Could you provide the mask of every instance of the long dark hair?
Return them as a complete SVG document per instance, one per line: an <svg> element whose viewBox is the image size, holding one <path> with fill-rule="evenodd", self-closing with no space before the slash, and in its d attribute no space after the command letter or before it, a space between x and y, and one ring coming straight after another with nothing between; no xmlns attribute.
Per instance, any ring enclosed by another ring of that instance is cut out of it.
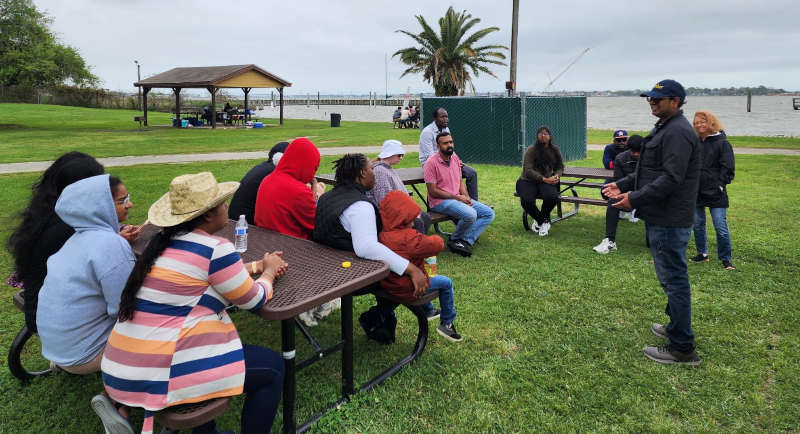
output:
<svg viewBox="0 0 800 434"><path fill-rule="evenodd" d="M164 251L169 245L172 238L190 232L203 222L204 214L191 220L175 226L162 228L148 243L144 251L136 261L121 295L118 318L120 322L131 320L134 315L136 304L136 296L145 278L150 271L157 258L161 256Z"/></svg>
<svg viewBox="0 0 800 434"><path fill-rule="evenodd" d="M564 169L563 160L561 154L553 140L551 129L547 126L543 125L536 130L536 141L533 146L534 167L544 175L548 170L555 172ZM547 145L538 138L541 131L546 131L550 136L549 146Z"/></svg>
<svg viewBox="0 0 800 434"><path fill-rule="evenodd" d="M81 152L74 151L63 154L45 171L37 181L32 184L32 194L29 204L18 216L20 222L9 238L7 244L7 248L14 258L16 271L20 277L26 276L30 266L30 256L45 229L52 224L52 219L55 215L55 204L62 191L66 186L79 180L104 173L104 167L91 156Z"/></svg>

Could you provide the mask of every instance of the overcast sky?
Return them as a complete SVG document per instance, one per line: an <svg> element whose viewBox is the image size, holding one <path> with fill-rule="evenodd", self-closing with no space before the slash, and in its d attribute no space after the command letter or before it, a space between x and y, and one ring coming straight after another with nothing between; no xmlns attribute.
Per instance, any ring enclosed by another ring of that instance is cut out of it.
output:
<svg viewBox="0 0 800 434"><path fill-rule="evenodd" d="M484 43L510 46L512 0L444 2L433 1L335 0L270 1L34 0L38 8L53 17L53 28L62 42L77 47L105 88L135 92L136 60L142 64L142 79L178 66L209 66L253 63L292 83L286 93L365 94L371 91L381 94L385 91L385 56L388 52L388 89L390 93L433 92L418 74L399 78L405 67L391 53L414 44L410 38L394 31L401 28L417 33L420 29L414 15L422 15L434 28L450 4L482 20L475 28L494 26L501 28L483 39ZM800 0L745 1L741 0L667 1L616 0L603 2L591 0L534 1L521 0L517 82L519 91L540 91L586 48L591 50L557 80L550 90L612 90L649 88L661 78L674 78L688 87L770 86L790 90L800 90ZM493 66L496 78L483 74L474 81L477 92L501 92L509 75L509 67Z"/></svg>

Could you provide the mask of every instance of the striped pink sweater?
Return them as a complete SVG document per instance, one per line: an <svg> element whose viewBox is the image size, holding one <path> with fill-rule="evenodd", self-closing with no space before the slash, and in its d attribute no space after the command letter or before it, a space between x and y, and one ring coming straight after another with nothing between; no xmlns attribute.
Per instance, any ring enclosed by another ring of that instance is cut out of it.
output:
<svg viewBox="0 0 800 434"><path fill-rule="evenodd" d="M242 394L245 371L242 346L235 327L224 308L231 304L253 311L259 309L271 295L271 289L252 279L244 268L242 261L230 241L197 230L174 238L147 275L137 295L136 308L133 320L117 322L106 345L101 367L106 390L114 400L127 405L155 411L174 405L204 401L212 398Z"/></svg>

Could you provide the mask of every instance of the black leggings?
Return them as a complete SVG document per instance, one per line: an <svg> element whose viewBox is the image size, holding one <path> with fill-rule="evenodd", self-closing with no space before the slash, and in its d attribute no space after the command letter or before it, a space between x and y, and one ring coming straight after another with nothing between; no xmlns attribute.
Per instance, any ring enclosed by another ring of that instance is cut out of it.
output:
<svg viewBox="0 0 800 434"><path fill-rule="evenodd" d="M549 184L542 182L536 182L518 179L516 185L516 190L520 197L520 201L523 208L527 213L533 217L538 224L550 221L550 215L552 210L556 205L559 199L559 193L558 186ZM542 205L541 212L536 206L536 198L542 198Z"/></svg>

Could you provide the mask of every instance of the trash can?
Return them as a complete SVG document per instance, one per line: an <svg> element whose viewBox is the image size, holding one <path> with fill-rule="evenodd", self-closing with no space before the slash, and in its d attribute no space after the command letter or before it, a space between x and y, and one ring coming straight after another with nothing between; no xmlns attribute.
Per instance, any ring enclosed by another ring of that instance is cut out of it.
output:
<svg viewBox="0 0 800 434"><path fill-rule="evenodd" d="M331 127L338 127L340 126L341 118L341 114L337 113L331 113L330 117L331 119Z"/></svg>

